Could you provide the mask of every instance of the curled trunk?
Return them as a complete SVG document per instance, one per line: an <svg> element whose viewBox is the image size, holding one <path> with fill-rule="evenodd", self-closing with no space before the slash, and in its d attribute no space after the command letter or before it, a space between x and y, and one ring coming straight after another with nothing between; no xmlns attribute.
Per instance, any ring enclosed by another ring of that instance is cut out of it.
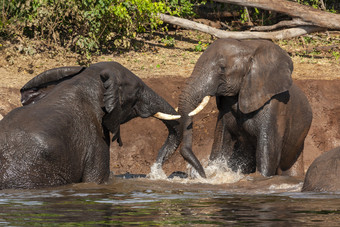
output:
<svg viewBox="0 0 340 227"><path fill-rule="evenodd" d="M142 101L139 108L136 108L140 110L139 116L144 117L148 117L153 116L159 119L164 123L168 130L168 135L163 145L158 152L156 163L161 167L164 162L175 152L179 145L181 141L180 135L179 122L176 117L170 118L168 120L159 118L159 115L177 116L180 117L175 109L166 101L162 97L155 93L152 89L145 85L144 90L142 93L141 98Z"/></svg>

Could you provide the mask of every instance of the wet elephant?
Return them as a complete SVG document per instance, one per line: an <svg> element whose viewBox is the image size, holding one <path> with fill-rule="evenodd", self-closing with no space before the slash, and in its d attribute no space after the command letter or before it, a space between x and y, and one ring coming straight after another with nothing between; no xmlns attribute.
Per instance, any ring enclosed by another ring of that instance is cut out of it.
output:
<svg viewBox="0 0 340 227"><path fill-rule="evenodd" d="M298 158L304 147L304 141L310 127L312 119L312 112L308 100L300 89L293 84L291 76L293 69L293 64L288 54L278 46L269 41L261 40L252 40L242 41L231 39L219 39L209 46L198 60L181 94L179 102L179 113L181 117L181 135L183 139L181 153L192 154L192 144L193 116L203 109L210 96L216 96L216 102L219 113L215 130L213 147L209 158L211 162L218 160L224 160L232 170L236 171L240 169L243 173L250 173L258 170L263 176L270 176L282 171L289 171ZM196 169L201 176L205 178L205 172L201 165Z"/></svg>
<svg viewBox="0 0 340 227"><path fill-rule="evenodd" d="M136 117L146 118L153 116L162 120L169 132L167 139L159 151L156 163L160 166L177 148L180 142L179 136L178 121L179 115L163 98L158 95L129 70L115 62L103 62L86 67L66 67L51 69L40 74L28 82L21 90L23 107L16 108L6 115L0 122L0 189L9 188L35 188L61 185L79 182L89 182L102 183L108 180L109 174L109 157L110 131L112 135L112 140L116 140L122 145L119 133L120 125Z"/></svg>
<svg viewBox="0 0 340 227"><path fill-rule="evenodd" d="M301 191L317 191L340 192L340 147L338 147L324 153L315 159L308 169L305 178L303 186Z"/></svg>

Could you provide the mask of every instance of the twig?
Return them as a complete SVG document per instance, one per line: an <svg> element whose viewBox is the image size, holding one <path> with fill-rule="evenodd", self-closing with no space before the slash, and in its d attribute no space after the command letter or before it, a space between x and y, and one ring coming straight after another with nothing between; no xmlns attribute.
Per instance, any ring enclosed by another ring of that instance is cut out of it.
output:
<svg viewBox="0 0 340 227"><path fill-rule="evenodd" d="M246 13L248 22L250 26L253 26L253 24L251 20L249 12L247 7L244 7L245 13Z"/></svg>

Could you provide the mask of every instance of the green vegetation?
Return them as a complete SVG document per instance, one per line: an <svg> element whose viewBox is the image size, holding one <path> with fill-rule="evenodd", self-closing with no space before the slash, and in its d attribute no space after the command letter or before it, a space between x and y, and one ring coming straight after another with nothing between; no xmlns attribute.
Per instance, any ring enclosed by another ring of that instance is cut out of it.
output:
<svg viewBox="0 0 340 227"><path fill-rule="evenodd" d="M208 44L206 43L202 43L200 40L197 45L194 46L194 51L198 52L202 52L207 48Z"/></svg>
<svg viewBox="0 0 340 227"><path fill-rule="evenodd" d="M298 3L311 6L314 8L318 9L322 9L322 4L320 0L297 0ZM325 8L329 11L334 13L336 12L335 10L337 3L338 5L338 0L324 0Z"/></svg>
<svg viewBox="0 0 340 227"><path fill-rule="evenodd" d="M170 47L174 47L176 42L175 40L176 39L170 36L166 35L165 38L162 38L161 41L164 45Z"/></svg>
<svg viewBox="0 0 340 227"><path fill-rule="evenodd" d="M183 0L179 2L178 0L163 1L143 0L33 0L0 0L1 13L0 20L0 34L3 39L11 39L24 38L37 39L43 41L48 45L56 45L68 48L76 52L83 54L89 58L91 54L99 51L103 52L120 48L130 48L130 39L137 37L138 33L152 32L161 27L162 22L157 16L158 13L167 13L180 16L189 16L193 15L193 7L198 1ZM169 39L169 43L173 42Z"/></svg>
<svg viewBox="0 0 340 227"><path fill-rule="evenodd" d="M79 54L82 58L80 63L86 63L90 61L93 54L101 54L124 49L139 48L138 43L134 41L143 34L143 39L156 31L163 31L167 29L156 15L162 13L184 17L192 17L196 15L197 6L207 1L201 0L168 0L164 1L156 0L0 0L0 49L5 49L5 39L15 43L21 43L25 41L39 40L39 45L34 44L26 45L17 45L17 51L28 55L32 55L45 50L52 50L61 47ZM245 24L249 19L256 25L268 25L276 23L284 18L279 14L255 8L248 8L250 19L244 7L214 2L215 6L223 10L236 11L240 12L238 20L241 24ZM324 0L326 9L331 12L339 10L338 0ZM167 47L173 47L177 44L175 38L166 34L160 41ZM316 8L321 8L320 0L297 0L301 4L310 5ZM207 45L200 42L194 47L194 51L204 51ZM240 29L231 22L225 22L231 24L235 30ZM337 52L333 52L333 56L339 59ZM309 38L304 38L306 43L310 42Z"/></svg>
<svg viewBox="0 0 340 227"><path fill-rule="evenodd" d="M340 59L340 52L338 51L332 51L332 55L333 55L336 61Z"/></svg>

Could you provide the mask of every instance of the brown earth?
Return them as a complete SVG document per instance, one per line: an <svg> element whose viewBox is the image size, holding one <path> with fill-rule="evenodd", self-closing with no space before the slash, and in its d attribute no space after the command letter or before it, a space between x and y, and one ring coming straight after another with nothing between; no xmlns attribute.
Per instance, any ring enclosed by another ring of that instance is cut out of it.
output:
<svg viewBox="0 0 340 227"><path fill-rule="evenodd" d="M312 125L305 142L304 159L306 170L313 160L323 152L331 149L340 145L340 59L325 57L315 57L309 55L305 57L293 56L295 70L293 74L294 81L306 94L311 104L314 116ZM186 79L190 75L195 63L202 52L197 52L193 49L199 45L204 48L206 43L210 43L214 40L209 36L196 32L185 31L181 36L174 34L175 40L175 47L169 47L159 38L147 42L148 50L141 52L130 52L118 55L117 54L97 57L94 62L113 60L119 62L139 76L153 89L167 100L173 107L177 106L178 97ZM62 49L59 53L38 53L32 56L18 51L24 49L5 43L0 48L1 53L0 60L0 114L5 115L14 108L20 106L20 97L19 90L28 80L47 69L64 66L77 65L75 56ZM167 136L167 130L161 122L154 118L144 119L137 118L125 124L121 128L122 140L124 145L120 148L115 142L111 147L111 169L117 174L128 172L133 173L148 173L152 164L155 160L159 149ZM207 160L211 149L217 112L214 100L211 100L208 106L199 115L195 117L193 150L200 160ZM168 174L176 170L185 170L186 164L178 151L164 164L164 170ZM291 53L299 47L294 47L292 51L292 45L279 43L281 47ZM23 43L24 47L29 47L31 43ZM339 41L335 42L340 45Z"/></svg>

